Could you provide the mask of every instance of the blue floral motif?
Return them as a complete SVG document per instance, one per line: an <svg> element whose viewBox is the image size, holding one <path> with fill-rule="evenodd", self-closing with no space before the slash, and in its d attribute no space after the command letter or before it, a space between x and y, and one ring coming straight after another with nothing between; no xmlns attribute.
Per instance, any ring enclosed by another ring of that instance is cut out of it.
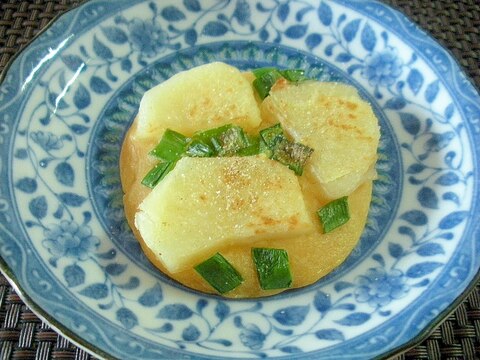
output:
<svg viewBox="0 0 480 360"><path fill-rule="evenodd" d="M257 325L253 324L243 325L243 329L240 333L240 339L243 344L247 347L253 350L257 350L261 349L266 338L265 334L263 333Z"/></svg>
<svg viewBox="0 0 480 360"><path fill-rule="evenodd" d="M362 303L367 302L372 308L378 308L388 305L392 300L401 298L406 295L409 290L409 286L405 282L404 274L399 270L395 269L388 273L386 272L384 268L377 267L368 270L367 274L363 275L358 278L358 286L355 290L355 297L358 302Z"/></svg>
<svg viewBox="0 0 480 360"><path fill-rule="evenodd" d="M96 249L99 245L100 241L96 236L92 235L92 231L90 227L86 225L80 225L73 221L63 220L59 224L55 224L51 228L44 231L45 238L42 243L55 258L67 257L79 260L86 260Z"/></svg>
<svg viewBox="0 0 480 360"><path fill-rule="evenodd" d="M387 47L380 52L375 52L367 56L365 60L365 65L362 72L364 78L368 79L370 85L388 87L394 84L401 74L402 74L403 68L402 60L398 57L396 49L391 47Z"/></svg>
<svg viewBox="0 0 480 360"><path fill-rule="evenodd" d="M157 25L151 22L138 19L134 19L128 24L129 36L134 50L148 57L153 57L163 49L167 42L167 34Z"/></svg>
<svg viewBox="0 0 480 360"><path fill-rule="evenodd" d="M54 134L50 132L38 131L31 133L31 136L32 140L40 146L46 151L57 150L62 148L63 146L63 142L59 137Z"/></svg>
<svg viewBox="0 0 480 360"><path fill-rule="evenodd" d="M237 19L240 25L244 25L250 23L251 12L250 11L250 6L246 0L238 0L236 4L235 9L233 13L233 18Z"/></svg>

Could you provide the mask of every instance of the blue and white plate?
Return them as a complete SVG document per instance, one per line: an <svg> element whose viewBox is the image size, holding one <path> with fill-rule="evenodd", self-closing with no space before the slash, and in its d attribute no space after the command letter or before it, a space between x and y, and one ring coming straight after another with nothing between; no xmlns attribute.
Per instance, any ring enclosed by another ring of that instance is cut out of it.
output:
<svg viewBox="0 0 480 360"><path fill-rule="evenodd" d="M479 187L480 97L449 54L402 15L378 2L370 0L305 1L187 0L179 1L93 0L57 19L18 56L5 74L0 90L0 256L2 270L33 309L66 337L100 357L144 359L208 359L227 358L362 359L392 355L422 339L457 303L478 277L480 264ZM233 301L188 290L160 274L144 257L124 218L118 165L120 146L144 92L178 72L211 61L224 61L245 70L262 66L306 69L306 74L321 80L343 81L355 85L374 108L382 127L378 174L367 226L358 246L342 266L312 286L265 299Z"/></svg>

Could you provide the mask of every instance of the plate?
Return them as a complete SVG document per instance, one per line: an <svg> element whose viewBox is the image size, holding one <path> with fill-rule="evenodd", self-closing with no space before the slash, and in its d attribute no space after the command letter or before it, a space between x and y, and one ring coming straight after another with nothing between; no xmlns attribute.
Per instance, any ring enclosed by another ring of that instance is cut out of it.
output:
<svg viewBox="0 0 480 360"><path fill-rule="evenodd" d="M59 18L14 60L6 73L0 89L0 175L3 180L0 186L0 250L2 270L32 309L63 334L98 357L110 358L190 358L194 359L239 358L358 359L389 356L419 341L453 308L478 277L480 264L478 168L480 121L480 97L449 54L402 15L377 1L248 1L244 0L110 1L92 0ZM367 225L360 242L344 264L312 286L264 299L232 301L188 290L156 271L145 258L125 221L118 170L119 148L144 91L178 72L211 61L224 61L245 70L261 66L305 69L307 74L320 80L345 82L355 85L379 117L382 133L374 192Z"/></svg>

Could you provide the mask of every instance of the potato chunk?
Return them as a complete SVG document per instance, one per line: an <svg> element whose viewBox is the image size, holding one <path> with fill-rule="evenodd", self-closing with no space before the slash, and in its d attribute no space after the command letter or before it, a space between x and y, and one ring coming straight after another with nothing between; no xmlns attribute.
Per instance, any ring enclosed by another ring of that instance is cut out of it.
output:
<svg viewBox="0 0 480 360"><path fill-rule="evenodd" d="M241 126L248 131L257 127L261 121L260 114L250 82L246 79L238 69L224 63L216 62L196 67L177 74L164 82L147 91L142 98L139 109L136 137L152 137L159 138L165 129L172 128L185 135L189 135L200 129L205 130L229 123L233 123Z"/></svg>
<svg viewBox="0 0 480 360"><path fill-rule="evenodd" d="M291 170L277 162L262 156L214 158L182 158L176 166L152 191L140 205L135 218L135 224L148 248L159 259L169 272L175 273L189 267L211 255L219 249L233 244L240 245L250 244L255 241L290 238L308 234L315 229L306 208L298 179Z"/></svg>
<svg viewBox="0 0 480 360"><path fill-rule="evenodd" d="M362 100L354 88L344 84L334 83L324 83L309 81L296 84L280 80L271 88L270 96L266 98L262 104L262 114L271 122L280 122L282 126L295 140L311 147L315 150L306 167L306 171L311 173L321 187L325 196L333 199L348 195L364 182L374 179L375 175L374 167L377 157L377 150L380 134L378 122L369 104Z"/></svg>

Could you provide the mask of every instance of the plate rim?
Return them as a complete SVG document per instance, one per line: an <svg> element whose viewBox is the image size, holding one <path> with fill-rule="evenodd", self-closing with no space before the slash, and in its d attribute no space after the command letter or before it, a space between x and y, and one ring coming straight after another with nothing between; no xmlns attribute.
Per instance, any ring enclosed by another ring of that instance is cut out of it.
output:
<svg viewBox="0 0 480 360"><path fill-rule="evenodd" d="M78 347L93 356L100 356L104 359L116 359L93 344L80 337L60 323L39 305L20 285L17 278L0 254L0 272L10 285L15 292L30 310L58 334L64 337ZM86 0L85 2L76 4L62 13L57 14L32 37L29 39L27 44L21 49L13 54L4 67L0 75L0 86L4 83L13 64L25 53L33 46L35 41L46 33L57 21L63 17L67 17L80 9L88 3L95 0Z"/></svg>
<svg viewBox="0 0 480 360"><path fill-rule="evenodd" d="M10 267L0 254L0 271L19 297L32 311L37 316L60 335L65 337L78 347L94 356L109 359L117 359L94 344L79 336L59 322L39 305L20 285L17 278ZM412 339L386 352L374 357L374 359L386 359L404 352L418 345L429 337L434 330L443 323L474 290L480 281L480 266L473 278L464 289L443 311L438 314ZM437 48L445 51L452 62L453 68L458 71L479 96L480 94L479 87L461 64L451 49L439 42L436 37L406 14L397 6L388 4L378 0L367 0L392 11L400 18L408 23L415 25L415 32L433 42ZM13 64L25 53L35 45L34 43L62 18L67 17L73 13L80 10L89 3L99 2L103 0L86 0L85 2L77 4L60 14L55 15L41 30L28 40L27 44L12 56L4 67L0 76L0 86L5 82ZM342 0L334 0L332 1L346 6L350 8L349 3L360 3L361 0L346 1ZM474 197L472 203L472 209L476 206ZM471 218L479 214L472 211ZM134 3L138 4L149 0L141 0ZM366 13L362 16L370 17ZM398 36L398 32L393 32Z"/></svg>

